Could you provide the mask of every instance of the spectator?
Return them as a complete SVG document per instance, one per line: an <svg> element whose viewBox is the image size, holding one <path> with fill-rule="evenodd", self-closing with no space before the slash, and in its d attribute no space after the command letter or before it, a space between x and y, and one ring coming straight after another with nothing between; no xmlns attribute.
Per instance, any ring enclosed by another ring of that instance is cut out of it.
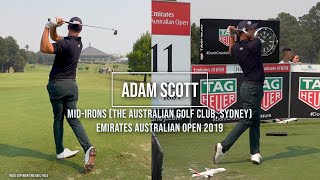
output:
<svg viewBox="0 0 320 180"><path fill-rule="evenodd" d="M282 64L280 63L293 63L290 61L292 58L292 52L290 48L283 48L282 51L282 60L278 63Z"/></svg>
<svg viewBox="0 0 320 180"><path fill-rule="evenodd" d="M292 57L292 62L295 63L301 63L300 60L300 56L298 54L294 53Z"/></svg>

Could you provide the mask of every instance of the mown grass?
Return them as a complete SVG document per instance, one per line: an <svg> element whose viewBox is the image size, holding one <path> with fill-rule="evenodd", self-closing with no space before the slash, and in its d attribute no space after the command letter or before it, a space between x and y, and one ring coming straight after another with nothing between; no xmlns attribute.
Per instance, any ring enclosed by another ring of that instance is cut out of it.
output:
<svg viewBox="0 0 320 180"><path fill-rule="evenodd" d="M234 124L227 124L223 133L189 133L159 134L157 135L163 149L165 155L164 162L164 179L191 179L191 173L187 170L190 167L202 172L207 168L215 168L222 167L227 169L227 171L216 174L213 179L260 179L264 180L277 179L297 179L295 180L303 179L314 180L319 179L320 175L320 166L319 162L320 158L320 132L319 134L320 123L319 119L315 120L307 120L299 119L299 121L289 124L286 130L289 135L284 137L266 136L266 132L281 131L284 125L270 123L261 125L261 153L263 157L263 163L257 166L250 162L249 142L248 131L243 134L225 156L221 164L215 165L212 161L214 153L214 144L222 141L231 130Z"/></svg>
<svg viewBox="0 0 320 180"><path fill-rule="evenodd" d="M96 166L93 172L89 174L82 174L84 153L70 127L65 120L64 146L73 149L77 149L81 151L76 157L62 161L56 160L55 149L52 127L53 121L53 114L46 88L50 66L37 65L34 69L27 65L25 73L14 73L0 74L0 80L1 118L0 125L1 129L0 134L1 139L0 144L0 160L2 163L0 170L1 179L7 179L11 173L43 173L48 174L50 179L151 179L151 137L149 133L96 133L96 123L124 122L123 121L135 123L140 122L149 122L148 119L135 120L125 119L80 119L93 145L96 146L98 152ZM111 74L98 74L99 65L79 65L79 67L84 66L88 66L90 70L78 70L77 81L79 88L79 94L78 109L111 109ZM123 81L117 81L115 88L116 93L122 92L117 89ZM132 78L129 74L127 78ZM125 69L125 65L121 68Z"/></svg>

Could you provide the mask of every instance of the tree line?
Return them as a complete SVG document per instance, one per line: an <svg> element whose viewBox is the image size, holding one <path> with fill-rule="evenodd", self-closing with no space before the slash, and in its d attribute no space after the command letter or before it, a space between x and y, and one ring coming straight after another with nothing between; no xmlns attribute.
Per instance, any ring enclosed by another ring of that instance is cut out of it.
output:
<svg viewBox="0 0 320 180"><path fill-rule="evenodd" d="M20 49L16 41L13 37L9 36L5 38L0 37L0 73L9 72L10 67L11 69L12 67L15 72L22 72L24 69L24 67L27 63L27 54L25 50L24 49Z"/></svg>
<svg viewBox="0 0 320 180"><path fill-rule="evenodd" d="M28 50L30 45L26 45L24 48L20 48L16 41L13 37L9 36L4 38L0 36L0 73L9 73L11 69L15 72L24 72L24 68L28 62L28 64L52 64L54 59L54 55L45 54L40 52L40 51L36 53Z"/></svg>

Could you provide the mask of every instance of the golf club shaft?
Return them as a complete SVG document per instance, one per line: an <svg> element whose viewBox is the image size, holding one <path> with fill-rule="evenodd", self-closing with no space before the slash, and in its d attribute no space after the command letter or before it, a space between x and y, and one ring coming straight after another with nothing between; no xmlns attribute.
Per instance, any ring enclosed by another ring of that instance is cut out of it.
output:
<svg viewBox="0 0 320 180"><path fill-rule="evenodd" d="M246 34L248 34L248 32L242 29L234 29L237 31L241 31L245 33Z"/></svg>
<svg viewBox="0 0 320 180"><path fill-rule="evenodd" d="M104 29L108 30L117 31L114 29L108 28L96 26L89 25L79 24L77 25L80 25L88 27L96 28L100 29ZM77 24L72 22L67 21L62 21L69 24Z"/></svg>
<svg viewBox="0 0 320 180"><path fill-rule="evenodd" d="M80 24L67 21L62 21L65 23L72 24L76 24L88 27L96 28L101 29L110 30L114 31L114 35L118 34L117 33L117 30L115 29L108 28L95 26L89 25ZM51 18L48 18L48 21L51 21Z"/></svg>

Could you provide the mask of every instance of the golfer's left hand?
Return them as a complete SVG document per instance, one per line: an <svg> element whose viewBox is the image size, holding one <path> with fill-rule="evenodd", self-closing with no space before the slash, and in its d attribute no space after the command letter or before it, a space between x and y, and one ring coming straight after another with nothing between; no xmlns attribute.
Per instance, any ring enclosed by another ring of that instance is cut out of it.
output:
<svg viewBox="0 0 320 180"><path fill-rule="evenodd" d="M46 24L46 27L50 29L50 28L57 27L61 26L64 22L62 18L56 17L54 18L49 18Z"/></svg>

